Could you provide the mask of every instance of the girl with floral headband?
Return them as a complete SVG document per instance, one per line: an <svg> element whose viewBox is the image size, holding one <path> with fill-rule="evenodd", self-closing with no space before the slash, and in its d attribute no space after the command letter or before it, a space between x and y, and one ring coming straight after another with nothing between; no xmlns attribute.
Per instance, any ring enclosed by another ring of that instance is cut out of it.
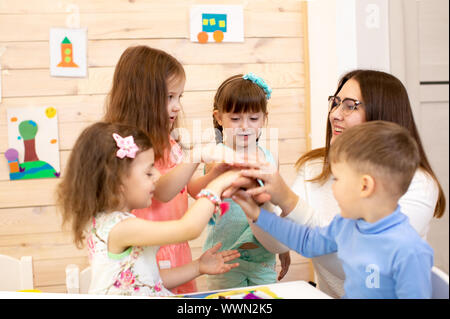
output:
<svg viewBox="0 0 450 319"><path fill-rule="evenodd" d="M267 100L270 99L272 90L262 78L252 73L233 76L224 81L217 90L214 100L213 120L216 131L216 143L225 149L232 150L246 158L255 158L259 161L269 162L276 168L278 166L270 151L257 144L267 119ZM286 247L266 247L258 241L258 234L253 232L243 211L234 201L229 198L224 200L229 206L227 213L222 216L216 214L208 225L208 235L203 247L204 250L212 249L220 240L223 244L223 249L237 249L241 255L239 260L240 266L225 274L207 277L208 289L212 290L275 283L277 279L275 253L279 253L282 267L278 280L282 278L288 270L290 262L289 252ZM230 168L227 164L221 163L205 165L203 176L193 181L193 191L202 189L205 185Z"/></svg>
<svg viewBox="0 0 450 319"><path fill-rule="evenodd" d="M62 180L57 189L58 203L61 208L64 224L71 223L75 243L80 247L86 240L88 248L92 272L89 293L96 294L106 294L164 296L173 295L168 289L192 280L202 274L221 274L239 265L236 263L226 264L240 255L237 251L230 250L219 252L220 243L207 251L198 259L180 267L159 270L156 257L159 246L191 240L199 236L209 220L221 203L220 195L240 173L236 171L228 171L209 183L197 200L181 219L172 221L150 221L138 218L129 212L151 205L156 183L160 175L154 164L154 151L147 134L136 128L123 125L107 123L96 123L85 129L78 138L73 148Z"/></svg>

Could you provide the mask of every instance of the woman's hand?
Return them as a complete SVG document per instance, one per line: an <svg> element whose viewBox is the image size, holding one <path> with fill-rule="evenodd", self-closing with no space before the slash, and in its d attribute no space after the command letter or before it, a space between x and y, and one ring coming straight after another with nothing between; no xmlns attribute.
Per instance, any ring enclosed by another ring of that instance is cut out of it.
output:
<svg viewBox="0 0 450 319"><path fill-rule="evenodd" d="M212 275L225 273L234 268L239 266L239 263L227 264L225 263L241 256L237 250L227 250L219 252L218 251L222 245L220 242L213 247L209 249L202 254L198 260L199 270L199 274L210 274Z"/></svg>
<svg viewBox="0 0 450 319"><path fill-rule="evenodd" d="M257 179L261 180L264 184L264 186L248 189L247 193L253 196L258 196L265 193L269 194L271 197L270 201L275 205L277 205L283 210L283 216L289 213L294 208L298 201L298 197L285 182L277 170L272 167L263 164L260 169L250 169L241 171L241 176Z"/></svg>
<svg viewBox="0 0 450 319"><path fill-rule="evenodd" d="M279 254L279 258L281 266L281 270L278 277L278 280L281 280L285 276L289 269L291 262L290 253L288 250L287 252Z"/></svg>
<svg viewBox="0 0 450 319"><path fill-rule="evenodd" d="M223 192L222 196L226 198L232 197L238 190L243 189L249 189L259 187L260 185L256 180L251 178L240 176L232 183L232 185ZM265 192L253 196L253 198L258 205L261 205L271 200L271 195Z"/></svg>
<svg viewBox="0 0 450 319"><path fill-rule="evenodd" d="M259 169L254 169L254 168L242 170L241 173L242 176L254 179L258 179L263 182L264 186L260 186L255 188L249 189L246 191L252 196L260 194L265 192L271 195L271 200L273 204L278 205L283 198L282 194L289 188L284 181L277 170L270 166L266 165L262 165Z"/></svg>

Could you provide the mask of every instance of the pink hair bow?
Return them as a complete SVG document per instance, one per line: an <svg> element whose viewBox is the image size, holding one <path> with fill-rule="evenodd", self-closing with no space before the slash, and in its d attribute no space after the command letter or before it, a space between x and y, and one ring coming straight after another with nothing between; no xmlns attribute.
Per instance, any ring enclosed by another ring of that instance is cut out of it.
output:
<svg viewBox="0 0 450 319"><path fill-rule="evenodd" d="M134 140L133 136L129 136L124 138L119 135L115 133L113 133L113 138L114 138L119 149L116 154L116 156L122 159L125 157L134 158L135 158L136 154L136 153L139 149L135 143Z"/></svg>

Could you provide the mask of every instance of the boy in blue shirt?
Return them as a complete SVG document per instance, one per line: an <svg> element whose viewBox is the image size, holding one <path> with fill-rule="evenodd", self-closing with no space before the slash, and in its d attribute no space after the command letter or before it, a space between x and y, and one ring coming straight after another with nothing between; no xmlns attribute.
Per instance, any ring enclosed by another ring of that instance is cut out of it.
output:
<svg viewBox="0 0 450 319"><path fill-rule="evenodd" d="M416 143L407 130L391 122L371 121L348 129L331 145L329 159L334 178L333 193L341 210L341 214L336 216L327 227L309 228L261 209L245 191L239 191L233 197L249 218L258 226L284 244L304 256L309 258L336 252L342 263L346 278L344 285L345 293L344 298L431 298L431 269L433 265L433 250L417 233L410 225L408 217L401 212L398 200L407 190L411 180L419 164L420 159Z"/></svg>

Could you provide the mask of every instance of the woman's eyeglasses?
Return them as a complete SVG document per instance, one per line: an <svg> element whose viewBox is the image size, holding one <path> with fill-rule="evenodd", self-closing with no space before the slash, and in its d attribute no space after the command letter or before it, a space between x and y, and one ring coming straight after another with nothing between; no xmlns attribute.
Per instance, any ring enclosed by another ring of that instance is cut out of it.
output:
<svg viewBox="0 0 450 319"><path fill-rule="evenodd" d="M363 103L359 101L354 99L349 98L345 98L342 102L341 99L337 96L329 96L328 99L328 113L332 112L336 110L342 105L342 112L344 116L346 116L353 112L353 111L358 109L358 106L362 104Z"/></svg>

